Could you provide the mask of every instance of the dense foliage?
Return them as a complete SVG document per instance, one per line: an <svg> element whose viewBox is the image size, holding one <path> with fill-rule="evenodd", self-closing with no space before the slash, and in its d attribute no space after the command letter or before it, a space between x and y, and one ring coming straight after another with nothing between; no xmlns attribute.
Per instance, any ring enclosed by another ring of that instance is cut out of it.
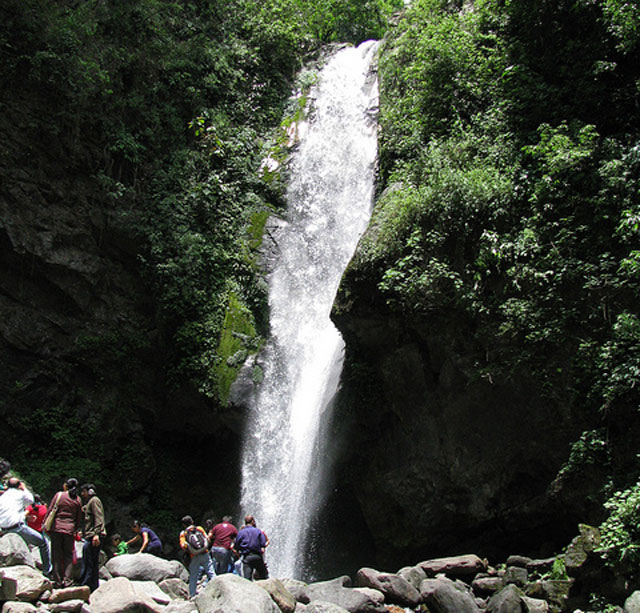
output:
<svg viewBox="0 0 640 613"><path fill-rule="evenodd" d="M590 461L591 451L607 448L611 481L622 485L636 481L638 462L625 445L615 446L639 409L640 357L640 252L637 247L640 228L640 129L639 14L633 3L583 0L533 4L507 0L480 0L462 7L439 0L415 0L391 33L381 58L381 188L371 227L348 274L375 279L389 310L406 321L456 322L473 348L465 362L469 377L483 377L492 382L517 381L525 372L561 410L560 420L571 415L601 433L596 445L576 444L586 453L571 455L576 464Z"/></svg>
<svg viewBox="0 0 640 613"><path fill-rule="evenodd" d="M278 124L297 69L322 43L343 40L355 42L382 34L395 1L375 0L355 4L340 0L319 4L305 0L273 0L257 3L248 0L175 2L169 0L57 2L11 0L4 4L0 44L3 59L2 86L13 94L5 104L11 106L24 142L42 142L52 158L65 158L69 172L88 172L97 196L116 212L126 232L136 232L149 281L154 288L167 340L174 354L171 378L191 380L204 393L223 400L228 386L215 377L229 355L219 356L219 339L229 304L233 306L240 333L252 335L264 327L265 294L255 271L256 224L265 223L261 212L278 204L278 197L258 177L259 156L267 131ZM26 149L21 164L33 163L35 155ZM30 112L17 112L25 101Z"/></svg>
<svg viewBox="0 0 640 613"><path fill-rule="evenodd" d="M332 1L319 3L308 0L86 0L6 0L0 9L0 128L4 136L2 173L7 195L16 176L37 184L51 207L79 207L97 217L109 235L97 237L99 256L135 271L132 276L140 281L132 312L108 313L101 321L81 321L62 357L25 360L26 368L7 375L9 392L2 400L13 440L3 451L44 496L64 475L90 476L105 493L129 500L140 496L143 483L149 496L153 474L184 474L184 444L179 434L158 443L143 430L155 428L154 410L171 401L167 388L183 403L208 407L211 414L225 404L230 385L247 354L258 350L266 324L266 294L256 256L267 216L282 205L277 181L263 181L258 170L274 130L278 130L298 70L327 43L381 37L399 0ZM39 388L24 374L42 367L45 373ZM157 514L168 507L165 487L153 505ZM199 433L204 440L220 423L213 421ZM188 473L184 488L197 477Z"/></svg>

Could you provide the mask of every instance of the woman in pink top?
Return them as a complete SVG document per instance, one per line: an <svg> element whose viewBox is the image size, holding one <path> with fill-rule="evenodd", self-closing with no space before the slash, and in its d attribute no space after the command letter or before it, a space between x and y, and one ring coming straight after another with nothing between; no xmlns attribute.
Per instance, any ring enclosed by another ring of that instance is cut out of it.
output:
<svg viewBox="0 0 640 613"><path fill-rule="evenodd" d="M51 546L53 569L53 579L57 586L66 587L72 585L74 537L82 525L83 516L82 511L82 503L77 491L78 483L77 479L69 478L63 485L63 489L55 494L48 506L50 514L57 505L53 525L49 533L51 541Z"/></svg>

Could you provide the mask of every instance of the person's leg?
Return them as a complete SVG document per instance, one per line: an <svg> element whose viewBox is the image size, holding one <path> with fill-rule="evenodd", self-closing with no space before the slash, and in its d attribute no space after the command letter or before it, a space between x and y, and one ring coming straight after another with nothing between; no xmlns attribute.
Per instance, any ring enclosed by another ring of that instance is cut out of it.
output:
<svg viewBox="0 0 640 613"><path fill-rule="evenodd" d="M80 581L79 581L81 585L88 585L90 569L91 565L90 555L91 543L88 541L84 541L83 545L82 554L82 567Z"/></svg>
<svg viewBox="0 0 640 613"><path fill-rule="evenodd" d="M42 573L46 576L51 575L52 570L48 543L45 539L42 534L34 530L25 524L21 524L14 532L18 534L29 544L38 547L42 563Z"/></svg>
<svg viewBox="0 0 640 613"><path fill-rule="evenodd" d="M62 581L64 586L67 587L73 584L73 557L75 545L74 537L71 535L66 534L60 535L62 538L63 571Z"/></svg>
<svg viewBox="0 0 640 613"><path fill-rule="evenodd" d="M225 568L224 572L227 573L232 573L234 569L234 559L233 552L230 550L226 550L226 553L224 562Z"/></svg>
<svg viewBox="0 0 640 613"><path fill-rule="evenodd" d="M189 566L189 593L190 597L195 596L196 592L197 584L200 572L200 566L197 559L197 556L193 556L190 561Z"/></svg>
<svg viewBox="0 0 640 613"><path fill-rule="evenodd" d="M210 556L206 552L203 556L203 561L205 573L207 577L207 582L215 577L216 574L214 568L213 563Z"/></svg>
<svg viewBox="0 0 640 613"><path fill-rule="evenodd" d="M55 583L62 584L64 574L63 551L63 535L53 531L50 535L51 545L51 552L53 571L53 579Z"/></svg>

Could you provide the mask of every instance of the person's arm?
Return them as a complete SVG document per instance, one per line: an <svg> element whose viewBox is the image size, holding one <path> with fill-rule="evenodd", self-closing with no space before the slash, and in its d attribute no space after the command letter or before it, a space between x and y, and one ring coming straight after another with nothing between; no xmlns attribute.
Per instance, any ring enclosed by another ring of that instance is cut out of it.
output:
<svg viewBox="0 0 640 613"><path fill-rule="evenodd" d="M179 542L181 549L187 550L188 549L186 541L186 531L182 531L179 536Z"/></svg>
<svg viewBox="0 0 640 613"><path fill-rule="evenodd" d="M144 531L143 533L142 531L142 545L139 551L139 553L143 553L148 543L149 539L148 532Z"/></svg>
<svg viewBox="0 0 640 613"><path fill-rule="evenodd" d="M94 496L90 502L93 502L94 527L95 533L92 539L92 545L98 547L100 544L100 536L105 534L104 517L104 509L100 500Z"/></svg>
<svg viewBox="0 0 640 613"><path fill-rule="evenodd" d="M140 535L139 534L135 534L132 538L126 541L126 544L129 546L136 542L140 539Z"/></svg>

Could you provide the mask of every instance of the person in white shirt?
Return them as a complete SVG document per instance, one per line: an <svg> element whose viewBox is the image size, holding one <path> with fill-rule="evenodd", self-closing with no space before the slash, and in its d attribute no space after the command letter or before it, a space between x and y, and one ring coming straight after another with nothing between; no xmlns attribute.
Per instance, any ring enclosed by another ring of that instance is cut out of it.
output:
<svg viewBox="0 0 640 613"><path fill-rule="evenodd" d="M42 572L48 577L51 573L51 567L49 547L43 535L29 527L26 523L25 511L27 506L34 502L33 494L27 490L22 482L15 477L11 477L8 482L6 491L0 497L0 529L3 534L12 532L21 536L27 544L37 546L39 549L42 561Z"/></svg>

